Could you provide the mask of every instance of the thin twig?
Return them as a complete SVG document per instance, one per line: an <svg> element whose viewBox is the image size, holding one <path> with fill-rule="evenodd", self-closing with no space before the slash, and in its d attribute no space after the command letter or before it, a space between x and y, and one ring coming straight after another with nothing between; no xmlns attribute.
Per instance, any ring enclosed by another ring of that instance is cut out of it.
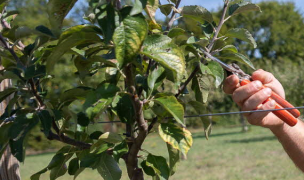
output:
<svg viewBox="0 0 304 180"><path fill-rule="evenodd" d="M157 117L153 118L153 119L148 128L148 132L150 132L153 128L156 123L158 118Z"/></svg>
<svg viewBox="0 0 304 180"><path fill-rule="evenodd" d="M226 13L228 8L229 2L229 0L225 0L224 7L223 6L223 11L219 24L216 29L215 34L213 38L208 46L208 52L210 52L218 36L223 24L224 24L225 20Z"/></svg>
<svg viewBox="0 0 304 180"><path fill-rule="evenodd" d="M166 30L169 31L171 28L175 20L176 13L177 12L173 11L171 17L168 22ZM177 10L180 4L181 0L177 0L175 7Z"/></svg>

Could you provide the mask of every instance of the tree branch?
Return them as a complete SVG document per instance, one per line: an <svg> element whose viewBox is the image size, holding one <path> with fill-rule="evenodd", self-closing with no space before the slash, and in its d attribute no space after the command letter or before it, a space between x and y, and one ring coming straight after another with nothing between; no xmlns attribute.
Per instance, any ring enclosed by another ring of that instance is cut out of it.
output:
<svg viewBox="0 0 304 180"><path fill-rule="evenodd" d="M168 22L166 30L169 31L171 28L175 20L176 13L177 12L173 11L171 17ZM177 10L180 4L181 0L177 0L175 7Z"/></svg>
<svg viewBox="0 0 304 180"><path fill-rule="evenodd" d="M208 52L210 52L218 36L223 24L224 24L225 20L226 13L228 8L229 2L229 0L225 0L224 7L223 6L223 11L219 24L216 29L215 34L213 38L208 46Z"/></svg>
<svg viewBox="0 0 304 180"><path fill-rule="evenodd" d="M39 95L35 84L33 79L30 79L28 82L31 87L31 90L34 96L38 102L39 104L39 109L45 109L45 105L42 99ZM2 35L0 32L0 40L3 44L6 49L9 50L9 51L16 61L18 63L25 67L25 65L21 62L19 58L15 52L12 48L10 48L8 43ZM55 120L53 120L52 125L55 131L59 134L60 131L56 123L55 124Z"/></svg>
<svg viewBox="0 0 304 180"><path fill-rule="evenodd" d="M79 141L76 140L68 137L66 136L64 136L62 137L56 134L55 134L51 131L50 130L48 137L46 137L50 140L56 140L64 143L67 144L75 146L81 149L90 149L91 145L91 144L86 143Z"/></svg>
<svg viewBox="0 0 304 180"><path fill-rule="evenodd" d="M131 94L133 94L132 99L132 103L134 108L135 114L135 122L137 123L138 129L138 135L132 132L132 137L134 141L129 143L129 150L128 155L126 158L126 163L127 167L128 175L130 179L143 180L143 173L142 169L138 167L138 153L148 133L148 125L144 118L143 111L143 103L139 98L136 92L134 79L133 70L132 64L130 64L125 67L126 81L125 79L126 86Z"/></svg>
<svg viewBox="0 0 304 180"><path fill-rule="evenodd" d="M223 9L223 13L220 20L219 24L216 29L215 32L215 34L212 39L207 48L208 52L209 53L212 49L222 27L225 21L225 18L229 3L229 0L225 0L224 6ZM182 86L178 89L178 93L174 96L177 97L183 92L186 87L195 76L195 74L200 70L199 65L197 65L188 78Z"/></svg>

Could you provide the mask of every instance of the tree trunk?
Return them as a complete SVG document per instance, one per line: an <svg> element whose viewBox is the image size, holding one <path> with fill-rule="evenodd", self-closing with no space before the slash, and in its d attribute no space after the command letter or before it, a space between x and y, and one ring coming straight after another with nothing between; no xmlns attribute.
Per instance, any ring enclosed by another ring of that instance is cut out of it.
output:
<svg viewBox="0 0 304 180"><path fill-rule="evenodd" d="M19 169L19 163L18 161L11 153L9 146L8 146L6 150L2 156L0 160L0 180L19 180L21 179ZM7 79L5 80L3 80L0 85L0 92L4 90L6 88L10 86L11 86L11 81ZM3 101L2 102L0 105L0 114L3 114L7 105L8 101L12 98L10 97ZM4 69L2 68L4 67L0 66L0 70Z"/></svg>

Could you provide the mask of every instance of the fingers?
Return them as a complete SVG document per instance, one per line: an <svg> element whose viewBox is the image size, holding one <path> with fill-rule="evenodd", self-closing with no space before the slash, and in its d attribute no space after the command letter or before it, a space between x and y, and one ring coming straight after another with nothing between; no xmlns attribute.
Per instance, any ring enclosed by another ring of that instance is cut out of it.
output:
<svg viewBox="0 0 304 180"><path fill-rule="evenodd" d="M235 89L239 87L239 80L237 76L236 75L232 75L230 76L225 79L223 88L224 92L228 94L232 94L235 90Z"/></svg>
<svg viewBox="0 0 304 180"><path fill-rule="evenodd" d="M244 101L254 94L258 92L263 86L261 82L259 81L254 81L246 85L240 87L235 90L232 95L232 99L240 106L242 106Z"/></svg>
<svg viewBox="0 0 304 180"><path fill-rule="evenodd" d="M245 115L248 119L251 124L256 125L263 125L263 123L267 124L265 123L267 122L262 122L265 117L271 113L273 115L271 116L276 116L270 112L254 112L256 113L251 113L247 115ZM277 103L273 100L269 101L264 104L257 109L261 110L268 110L275 109L275 103ZM274 118L275 118L275 117L271 117Z"/></svg>
<svg viewBox="0 0 304 180"><path fill-rule="evenodd" d="M270 87L272 90L278 94L283 98L285 98L285 95L284 90L281 84L272 74L261 69L260 69L256 71L252 74L252 79L254 80L258 80L262 82L266 87Z"/></svg>
<svg viewBox="0 0 304 180"><path fill-rule="evenodd" d="M251 96L243 103L242 110L245 111L257 109L257 107L267 100L271 95L272 91L270 88L266 88L259 91L253 95Z"/></svg>
<svg viewBox="0 0 304 180"><path fill-rule="evenodd" d="M268 84L274 81L275 79L275 78L272 74L261 69L258 70L253 73L251 78L254 80L258 80L262 82L264 84Z"/></svg>

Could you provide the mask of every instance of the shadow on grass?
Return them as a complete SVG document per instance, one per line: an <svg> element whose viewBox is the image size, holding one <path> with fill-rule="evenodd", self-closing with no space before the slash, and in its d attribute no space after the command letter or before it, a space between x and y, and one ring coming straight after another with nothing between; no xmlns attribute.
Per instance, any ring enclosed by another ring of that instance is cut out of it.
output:
<svg viewBox="0 0 304 180"><path fill-rule="evenodd" d="M215 137L227 136L232 135L241 134L244 132L238 131L234 132L220 133L215 134L211 133L212 134L208 137L212 138ZM205 138L205 135L199 134L194 134L193 137L193 139L201 138Z"/></svg>
<svg viewBox="0 0 304 180"><path fill-rule="evenodd" d="M256 142L267 141L276 140L278 139L274 136L265 136L267 137L252 138L248 139L234 140L230 140L224 141L227 143L251 143Z"/></svg>

